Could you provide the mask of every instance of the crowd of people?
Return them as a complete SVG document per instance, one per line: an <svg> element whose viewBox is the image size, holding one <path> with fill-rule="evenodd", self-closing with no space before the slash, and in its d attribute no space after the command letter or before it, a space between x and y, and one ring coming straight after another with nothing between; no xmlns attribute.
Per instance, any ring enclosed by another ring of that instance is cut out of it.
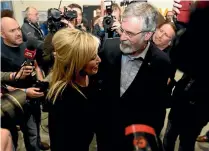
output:
<svg viewBox="0 0 209 151"><path fill-rule="evenodd" d="M208 142L208 131L205 136L199 136L202 129L209 122L208 73L208 47L209 5L208 1L195 2L192 6L192 10L188 22L180 22L177 17L181 12L182 5L179 0L174 0L173 10L168 12L164 18L156 8L147 2L132 2L123 11L117 3L112 3L112 21L111 28L107 30L104 23L106 13L103 0L101 0L101 7L96 10L97 14L89 24L83 16L82 7L74 3L59 9L62 15L66 9L77 13L77 17L73 20L61 19L65 26L55 32L39 24L38 10L33 7L26 8L24 22L21 28L11 11L3 10L1 18L1 97L12 91L21 90L26 94L23 117L18 117L13 125L3 121L1 126L2 144L1 149L7 151L16 150L18 138L17 125L19 125L24 137L25 146L27 151L36 151L45 150L58 151L71 150L88 151L94 135L96 135L97 151L122 151L137 150L141 146L133 142L141 137L149 143L140 149L159 151L174 151L175 143L178 135L180 139L179 151L194 151L195 141ZM42 105L46 105L49 113L48 122L50 145L41 141L40 135L41 109ZM32 39L36 54L35 58L27 59L25 52L30 50L27 43ZM163 127L167 109L171 107L164 139L160 141L160 134ZM50 83L46 91L37 86L37 80ZM177 70L183 71L183 76L179 81L175 81L175 74ZM132 127L133 138L126 135L126 129ZM138 132L146 133L138 137ZM157 138L153 139L147 133Z"/></svg>

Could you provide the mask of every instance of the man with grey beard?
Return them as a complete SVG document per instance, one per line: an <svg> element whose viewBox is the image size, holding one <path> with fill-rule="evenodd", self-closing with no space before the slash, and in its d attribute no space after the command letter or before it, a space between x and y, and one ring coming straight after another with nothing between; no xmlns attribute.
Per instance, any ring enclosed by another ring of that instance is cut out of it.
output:
<svg viewBox="0 0 209 151"><path fill-rule="evenodd" d="M158 13L156 9L148 3L144 2L136 2L127 6L122 16L121 31L122 33L120 39L110 39L106 41L104 48L101 52L100 56L102 60L98 75L99 86L97 94L99 98L96 98L97 104L98 114L100 117L97 122L98 129L96 130L98 149L100 151L113 150L123 151L131 150L127 148L127 140L125 134L125 129L132 124L141 124L149 126L154 129L156 135L158 137L163 127L166 110L165 106L167 99L167 83L170 72L170 62L168 56L153 45L150 40L156 28L157 15Z"/></svg>

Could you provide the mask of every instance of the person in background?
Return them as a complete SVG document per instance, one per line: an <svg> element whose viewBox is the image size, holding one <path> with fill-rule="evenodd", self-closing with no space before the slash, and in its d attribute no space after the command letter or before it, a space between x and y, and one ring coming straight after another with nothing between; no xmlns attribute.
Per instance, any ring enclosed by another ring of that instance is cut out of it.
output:
<svg viewBox="0 0 209 151"><path fill-rule="evenodd" d="M46 76L47 76L50 70L54 63L54 57L53 52L54 54L54 48L52 44L52 39L55 33L51 30L54 30L49 28L49 30L47 36L45 38L43 46L43 50L42 59L43 57L42 63L43 61L42 66L42 68ZM77 21L76 21L77 19L76 18L71 21L68 21L64 19L63 19L60 21L66 25L66 28L76 28ZM64 7L63 7L59 9L63 15L64 11ZM72 10L72 8L66 7L68 11ZM64 26L63 28L65 28Z"/></svg>
<svg viewBox="0 0 209 151"><path fill-rule="evenodd" d="M24 36L26 36L26 39L23 40L26 41L27 41L27 39L31 37L34 38L42 44L44 39L44 36L41 29L40 30L39 19L39 15L37 9L33 7L27 7L25 11L25 15L24 22L21 28L22 31Z"/></svg>
<svg viewBox="0 0 209 151"><path fill-rule="evenodd" d="M170 22L166 21L168 22L165 22L159 26L156 30L156 31L153 35L152 40L157 47L161 50L169 54L169 50L170 50L172 45L172 41L174 40L176 33L176 28L174 23Z"/></svg>
<svg viewBox="0 0 209 151"><path fill-rule="evenodd" d="M166 21L167 20L171 20L172 21L174 16L174 12L172 11L168 11L165 16Z"/></svg>
<svg viewBox="0 0 209 151"><path fill-rule="evenodd" d="M113 23L111 29L113 36L112 34L113 39L115 37L120 37L121 32L120 28L121 24L121 10L120 6L116 3L113 3L112 5L112 9L113 11L111 15L113 16ZM103 21L104 17L103 16L99 18L95 21L95 25L93 29L92 33L99 38L101 42L100 48L101 50L105 41L109 36L110 33L106 33L104 27Z"/></svg>
<svg viewBox="0 0 209 151"><path fill-rule="evenodd" d="M89 146L92 140L94 133L95 110L91 99L91 95L94 94L89 87L90 76L96 74L98 70L98 66L101 61L98 55L99 40L94 36L89 33L75 29L62 29L55 34L52 41L56 53L55 62L51 74L50 87L47 96L47 98L52 104L49 110L49 132L51 148L51 151L77 150L82 151L89 151ZM66 113L70 122L66 123Z"/></svg>
<svg viewBox="0 0 209 151"><path fill-rule="evenodd" d="M20 70L26 59L24 56L24 52L26 48L25 44L23 41L22 37L22 33L19 25L15 19L7 17L3 17L1 20L1 36L3 40L1 44L2 51L1 52L1 71L4 72L17 72ZM38 124L39 115L36 115L34 112L35 109L39 109L40 112L40 104L28 101L30 102L26 103L25 108L30 110L32 112L25 112L25 115L23 123L21 126L24 136L25 145L28 150L32 148L38 150L42 149L43 150L49 149L49 145L40 141L39 128L39 122ZM30 76L22 81L22 79L18 79L17 81L13 81L13 83L11 83L14 88L24 88L24 90L29 98L38 98L43 96L44 94L42 92L38 92L39 90L38 88L32 87L33 82L31 74L33 70L30 69L35 69L36 74L38 80L42 80L42 75L41 70L37 63L34 60L34 67L30 67L28 73L30 73Z"/></svg>
<svg viewBox="0 0 209 151"><path fill-rule="evenodd" d="M180 142L179 146L179 150L184 151L195 151L195 142L203 127L208 123L209 119L209 94L208 96L209 88L209 81L208 79L209 75L207 70L209 67L209 55L208 53L209 47L208 43L209 39L209 1L196 1L194 5L195 9L191 12L189 20L186 30L181 37L178 43L170 53L171 62L173 63L176 68L183 72L183 76L177 83L173 91L172 98L172 104L170 112L168 118L168 122L166 131L163 142L166 151L173 151L175 147L175 143L178 136L179 135ZM179 10L182 6L180 0L174 0L174 10L178 13L182 14Z"/></svg>
<svg viewBox="0 0 209 151"><path fill-rule="evenodd" d="M76 27L77 27L85 31L87 31L88 26L87 28L87 26L88 24L86 19L84 19L82 9L80 5L73 3L67 6L69 7L69 8L76 11L77 13L77 23Z"/></svg>
<svg viewBox="0 0 209 151"><path fill-rule="evenodd" d="M101 17L101 11L100 7L95 10L96 12L96 16L93 18L92 23L92 29L94 27L95 23L96 20Z"/></svg>

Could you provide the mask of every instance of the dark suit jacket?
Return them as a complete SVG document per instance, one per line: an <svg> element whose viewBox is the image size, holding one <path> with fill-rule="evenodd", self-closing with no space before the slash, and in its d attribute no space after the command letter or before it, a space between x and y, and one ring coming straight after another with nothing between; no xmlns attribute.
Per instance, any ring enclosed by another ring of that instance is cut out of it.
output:
<svg viewBox="0 0 209 151"><path fill-rule="evenodd" d="M99 83L101 84L101 88L100 101L100 112L104 112L105 114L103 118L104 126L106 122L106 129L110 128L111 133L109 138L113 138L112 142L116 143L115 139L117 136L118 143L122 144L120 138L122 138L124 134L124 130L126 126L133 124L146 124L152 126L156 130L157 134L159 134L164 123L165 111L166 91L167 82L169 75L170 62L168 57L165 53L161 51L151 44L139 71L138 72L134 80L125 93L120 98L120 88L121 66L121 58L122 54L119 47L119 38L117 39L108 39L105 44L104 48L100 55L102 62L101 62L98 74L99 78ZM106 131L106 136L108 133Z"/></svg>

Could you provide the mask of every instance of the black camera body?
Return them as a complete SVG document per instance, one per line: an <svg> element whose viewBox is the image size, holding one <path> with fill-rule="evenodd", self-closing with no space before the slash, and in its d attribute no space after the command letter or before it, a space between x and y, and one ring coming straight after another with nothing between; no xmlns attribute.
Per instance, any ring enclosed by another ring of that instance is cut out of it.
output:
<svg viewBox="0 0 209 151"><path fill-rule="evenodd" d="M35 87L40 89L39 92L47 92L47 91L49 87L49 83L44 81L37 80L34 86Z"/></svg>
<svg viewBox="0 0 209 151"><path fill-rule="evenodd" d="M48 15L47 24L50 32L53 33L54 33L60 29L64 27L67 27L65 26L67 25L60 21L63 19L66 19L67 21L71 21L76 18L77 18L77 12L74 10L67 10L66 6L64 9L64 13L62 15L62 12L58 9L54 8L50 8L48 11Z"/></svg>
<svg viewBox="0 0 209 151"><path fill-rule="evenodd" d="M107 15L104 17L103 21L103 25L105 32L111 31L111 27L112 27L114 21L114 17L112 15L113 10L112 9L112 4L107 6L106 7L106 11Z"/></svg>

